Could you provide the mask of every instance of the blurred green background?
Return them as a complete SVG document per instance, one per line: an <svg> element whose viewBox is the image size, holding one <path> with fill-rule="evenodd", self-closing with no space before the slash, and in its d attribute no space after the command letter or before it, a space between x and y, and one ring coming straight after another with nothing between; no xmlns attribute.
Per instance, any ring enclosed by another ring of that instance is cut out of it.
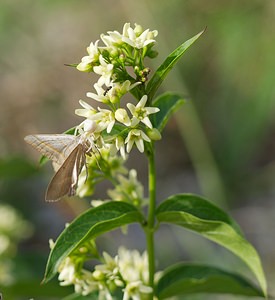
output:
<svg viewBox="0 0 275 300"><path fill-rule="evenodd" d="M157 46L160 55L148 64L153 71L173 49L206 27L206 32L185 55L163 84L160 92L169 90L181 92L188 100L184 107L168 125L157 148L158 194L160 200L173 193L192 192L204 195L220 206L226 208L240 224L246 236L261 254L271 291L275 276L275 175L275 11L275 0L227 0L172 0L168 1L150 0L129 1L115 0L88 1L80 0L0 0L0 203L13 206L25 220L32 224L32 234L27 234L25 239L7 255L0 257L0 262L9 261L12 281L0 283L0 287L5 299L58 299L71 292L53 283L47 286L40 286L48 252L48 239L57 237L67 222L83 209L82 200L50 204L44 202L44 192L52 172L51 166L37 167L39 155L23 142L24 135L35 133L60 133L81 122L74 112L80 98L85 99L86 91L92 91L93 80L91 76L63 65L67 63L77 63L86 53L86 48L90 42L98 39L100 34L110 30L121 31L124 22L139 23L145 28L158 29ZM180 259L207 262L247 274L248 270L235 258L215 245L181 230L164 226L156 238L159 269ZM101 239L102 248L107 247L115 253L119 242L129 247L144 248L144 238L137 228L133 228L129 239L118 232L107 235ZM140 180L146 184L146 164L140 154L134 153L128 165L138 169ZM209 299L232 299L226 296ZM187 299L207 299L203 296ZM116 235L116 243L109 240ZM96 196L100 196L102 191L98 190Z"/></svg>

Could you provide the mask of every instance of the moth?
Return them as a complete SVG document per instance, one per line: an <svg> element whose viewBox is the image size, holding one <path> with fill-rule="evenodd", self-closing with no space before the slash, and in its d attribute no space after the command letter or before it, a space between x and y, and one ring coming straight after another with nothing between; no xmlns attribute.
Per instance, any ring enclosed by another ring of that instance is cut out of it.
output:
<svg viewBox="0 0 275 300"><path fill-rule="evenodd" d="M46 201L57 201L66 195L71 196L75 195L77 187L79 175L83 168L86 168L87 173L86 160L86 154L89 155L91 151L91 147L88 141L83 139L79 136L64 134L38 134L36 135L29 135L24 138L25 141L49 159L53 161L54 166L57 170L50 182L47 188L45 198Z"/></svg>

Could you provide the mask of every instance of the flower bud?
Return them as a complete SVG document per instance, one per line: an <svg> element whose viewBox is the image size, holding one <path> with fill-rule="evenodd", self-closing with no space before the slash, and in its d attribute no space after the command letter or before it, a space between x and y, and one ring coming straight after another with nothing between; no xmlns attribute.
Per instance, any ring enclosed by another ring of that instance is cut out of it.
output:
<svg viewBox="0 0 275 300"><path fill-rule="evenodd" d="M86 62L81 62L76 66L77 70L84 72L92 72L93 68L91 64L87 64Z"/></svg>
<svg viewBox="0 0 275 300"><path fill-rule="evenodd" d="M97 125L95 121L88 119L87 118L84 122L84 130L85 132L89 132L91 133L95 132L95 131L97 127Z"/></svg>
<svg viewBox="0 0 275 300"><path fill-rule="evenodd" d="M103 272L99 270L95 270L93 273L93 275L94 279L99 281L104 280L104 276L105 277Z"/></svg>
<svg viewBox="0 0 275 300"><path fill-rule="evenodd" d="M158 129L154 128L152 129L147 130L147 132L146 132L150 139L156 141L161 139L161 134Z"/></svg>
<svg viewBox="0 0 275 300"><path fill-rule="evenodd" d="M115 115L116 120L126 125L126 126L130 126L131 122L126 110L122 108L120 108L116 110Z"/></svg>
<svg viewBox="0 0 275 300"><path fill-rule="evenodd" d="M135 24L134 33L135 31L136 36L140 36L142 34L143 30L142 26L138 24Z"/></svg>

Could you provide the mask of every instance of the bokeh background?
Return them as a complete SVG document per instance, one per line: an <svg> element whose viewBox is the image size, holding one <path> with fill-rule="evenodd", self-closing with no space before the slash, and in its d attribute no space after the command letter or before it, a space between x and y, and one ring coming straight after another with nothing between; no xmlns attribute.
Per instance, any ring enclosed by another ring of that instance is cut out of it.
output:
<svg viewBox="0 0 275 300"><path fill-rule="evenodd" d="M248 239L260 253L271 291L275 278L275 97L275 2L271 0L191 0L172 0L168 1L150 0L129 1L115 0L87 1L61 0L0 0L0 204L14 207L19 214L16 220L25 219L23 231L13 228L8 235L12 241L9 252L0 256L0 287L5 299L58 299L72 291L60 287L54 281L46 286L40 286L48 252L48 239L57 237L67 223L84 209L86 204L81 200L62 201L58 203L44 203L44 193L52 172L50 164L39 169L38 163L39 155L23 142L24 135L35 133L60 133L80 122L80 118L74 115L74 110L79 107L78 99L85 99L86 91L92 91L93 80L91 76L64 65L68 63L77 63L85 55L87 46L108 30L121 30L125 22L138 23L147 28L159 30L158 45L159 57L147 63L153 71L173 49L206 27L206 32L187 52L162 86L160 92L170 90L180 92L189 100L169 123L157 148L158 196L160 200L174 193L189 192L201 194L227 210L239 223ZM160 269L181 259L206 262L248 275L249 271L238 259L215 245L181 229L163 226L156 237L158 262ZM144 249L144 236L135 228L130 228L130 236L126 237L117 231L100 238L100 246L115 254L117 246L121 243L130 248ZM139 179L146 185L146 161L136 151L128 163L129 167L136 167L139 172ZM228 296L211 296L210 299L233 299ZM207 299L206 296L194 296L187 299ZM96 197L104 193L104 186L97 192ZM2 224L7 216L1 215Z"/></svg>

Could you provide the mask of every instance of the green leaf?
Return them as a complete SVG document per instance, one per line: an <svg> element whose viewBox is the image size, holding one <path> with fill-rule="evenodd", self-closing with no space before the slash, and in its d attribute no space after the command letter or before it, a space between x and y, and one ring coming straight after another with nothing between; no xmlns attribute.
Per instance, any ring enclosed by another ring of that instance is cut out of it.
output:
<svg viewBox="0 0 275 300"><path fill-rule="evenodd" d="M200 293L223 294L231 294L249 296L265 297L261 291L246 279L239 275L225 271L215 267L203 265L182 263L168 268L164 272L158 282L156 288L156 294L160 299L164 299L170 297L178 295L183 295Z"/></svg>
<svg viewBox="0 0 275 300"><path fill-rule="evenodd" d="M146 89L146 94L148 95L149 101L152 99L156 92L159 87L169 72L174 66L176 63L182 56L189 47L203 34L205 30L204 30L199 33L190 39L185 42L173 51L165 60L156 71L148 83Z"/></svg>
<svg viewBox="0 0 275 300"><path fill-rule="evenodd" d="M187 228L224 247L233 253L245 262L257 278L264 293L266 296L266 282L260 259L257 252L254 248L243 236L237 224L223 211L208 201L198 196L190 194L179 194L169 198L159 206L156 212L157 218L159 222L165 222L175 224Z"/></svg>
<svg viewBox="0 0 275 300"><path fill-rule="evenodd" d="M56 241L54 248L52 249L47 263L44 281L45 282L49 281L56 273L61 262L84 242L94 238L104 233L124 225L136 222L143 222L143 217L139 211L132 205L124 202L112 201L90 209L75 219L60 235Z"/></svg>
<svg viewBox="0 0 275 300"><path fill-rule="evenodd" d="M179 95L175 93L164 93L155 99L153 103L153 106L157 107L161 110L157 113L152 115L151 119L153 127L158 129L161 132L164 128L169 119L174 111L178 109L183 103L185 103L184 99Z"/></svg>
<svg viewBox="0 0 275 300"><path fill-rule="evenodd" d="M79 63L73 63L71 64L63 64L66 66L72 67L76 68L78 64Z"/></svg>

